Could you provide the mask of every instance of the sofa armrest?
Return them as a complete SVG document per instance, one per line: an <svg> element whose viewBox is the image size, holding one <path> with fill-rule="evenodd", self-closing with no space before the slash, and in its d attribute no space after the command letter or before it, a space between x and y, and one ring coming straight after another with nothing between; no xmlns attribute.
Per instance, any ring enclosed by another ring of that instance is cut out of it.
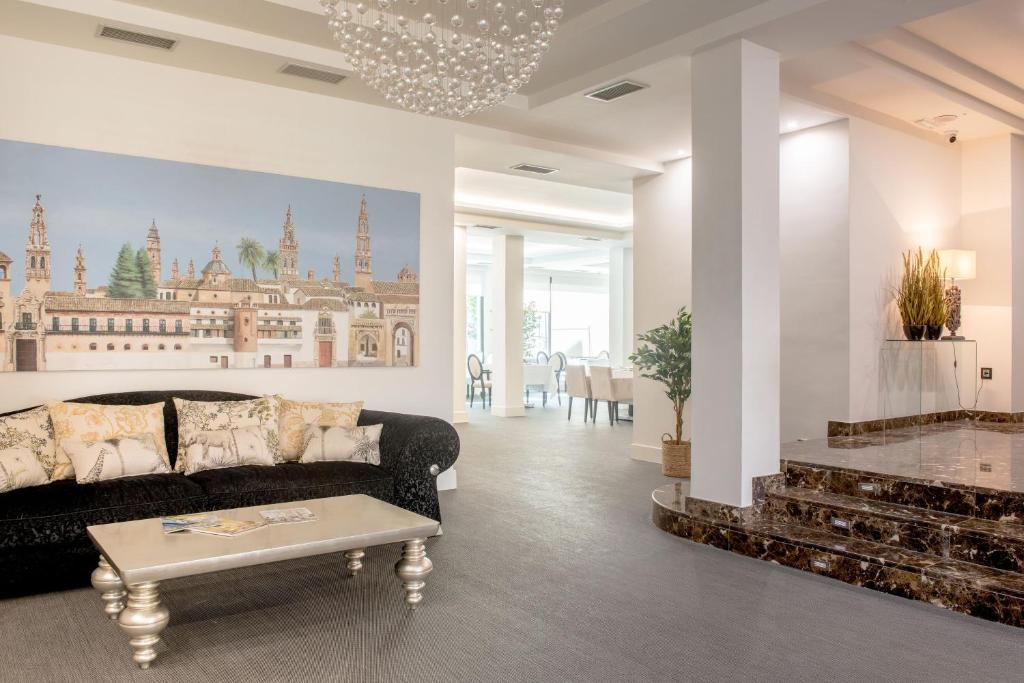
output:
<svg viewBox="0 0 1024 683"><path fill-rule="evenodd" d="M358 425L384 424L380 440L381 465L395 480L395 504L440 521L435 477L452 466L458 457L460 446L458 433L450 424L438 418L368 410L362 410L358 421Z"/></svg>

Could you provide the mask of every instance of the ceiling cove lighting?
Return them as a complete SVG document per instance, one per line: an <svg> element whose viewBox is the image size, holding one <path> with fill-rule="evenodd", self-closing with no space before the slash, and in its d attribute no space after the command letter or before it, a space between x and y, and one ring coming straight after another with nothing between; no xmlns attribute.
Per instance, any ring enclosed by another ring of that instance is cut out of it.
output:
<svg viewBox="0 0 1024 683"><path fill-rule="evenodd" d="M527 84L538 69L564 17L563 0L320 0L335 40L361 79L392 103L409 111L458 119L500 103Z"/></svg>
<svg viewBox="0 0 1024 683"><path fill-rule="evenodd" d="M487 211L524 217L528 217L623 230L631 228L633 221L632 214L618 215L612 213L588 211L549 206L456 193L455 202L457 208L463 210Z"/></svg>

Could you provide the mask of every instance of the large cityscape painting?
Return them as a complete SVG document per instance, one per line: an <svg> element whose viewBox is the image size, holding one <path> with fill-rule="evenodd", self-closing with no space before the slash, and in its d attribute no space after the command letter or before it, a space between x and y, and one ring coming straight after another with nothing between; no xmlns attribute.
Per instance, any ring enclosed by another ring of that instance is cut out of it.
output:
<svg viewBox="0 0 1024 683"><path fill-rule="evenodd" d="M419 194L319 180L0 140L0 371L142 370L147 369L301 368L417 365L419 344Z"/></svg>

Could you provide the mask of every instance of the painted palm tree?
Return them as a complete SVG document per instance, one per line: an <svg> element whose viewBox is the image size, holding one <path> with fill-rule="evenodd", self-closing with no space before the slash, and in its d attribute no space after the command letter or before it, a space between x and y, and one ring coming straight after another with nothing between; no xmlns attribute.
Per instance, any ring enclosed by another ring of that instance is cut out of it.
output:
<svg viewBox="0 0 1024 683"><path fill-rule="evenodd" d="M281 266L281 261L279 252L276 250L268 250L265 255L263 267L271 272L275 280L278 279Z"/></svg>
<svg viewBox="0 0 1024 683"><path fill-rule="evenodd" d="M264 249L260 243L250 238L242 238L236 246L238 251L239 263L243 265L251 268L253 280L257 281L257 268L263 265L265 257Z"/></svg>

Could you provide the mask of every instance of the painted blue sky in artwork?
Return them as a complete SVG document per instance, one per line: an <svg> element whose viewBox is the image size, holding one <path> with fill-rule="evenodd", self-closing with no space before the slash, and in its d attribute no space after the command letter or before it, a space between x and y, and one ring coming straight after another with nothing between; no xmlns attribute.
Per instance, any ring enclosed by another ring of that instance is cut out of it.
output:
<svg viewBox="0 0 1024 683"><path fill-rule="evenodd" d="M236 277L252 277L238 262L235 246L241 237L252 237L270 249L276 249L287 207L290 203L300 248L300 277L305 278L307 269L315 269L317 278L330 277L334 255L341 255L342 281L354 282L353 262L360 198L367 196L375 280L393 280L405 264L419 274L419 194L287 176L0 140L0 250L12 258L12 292L20 292L24 281L24 250L36 194L41 194L52 253L52 288L61 292L73 289L74 250L82 243L86 255L88 287L106 284L120 246L127 241L136 249L143 247L150 222L155 219L161 237L163 279L169 278L172 260L178 258L183 277L189 260L194 258L197 274L210 259L212 247L219 241L225 261Z"/></svg>

